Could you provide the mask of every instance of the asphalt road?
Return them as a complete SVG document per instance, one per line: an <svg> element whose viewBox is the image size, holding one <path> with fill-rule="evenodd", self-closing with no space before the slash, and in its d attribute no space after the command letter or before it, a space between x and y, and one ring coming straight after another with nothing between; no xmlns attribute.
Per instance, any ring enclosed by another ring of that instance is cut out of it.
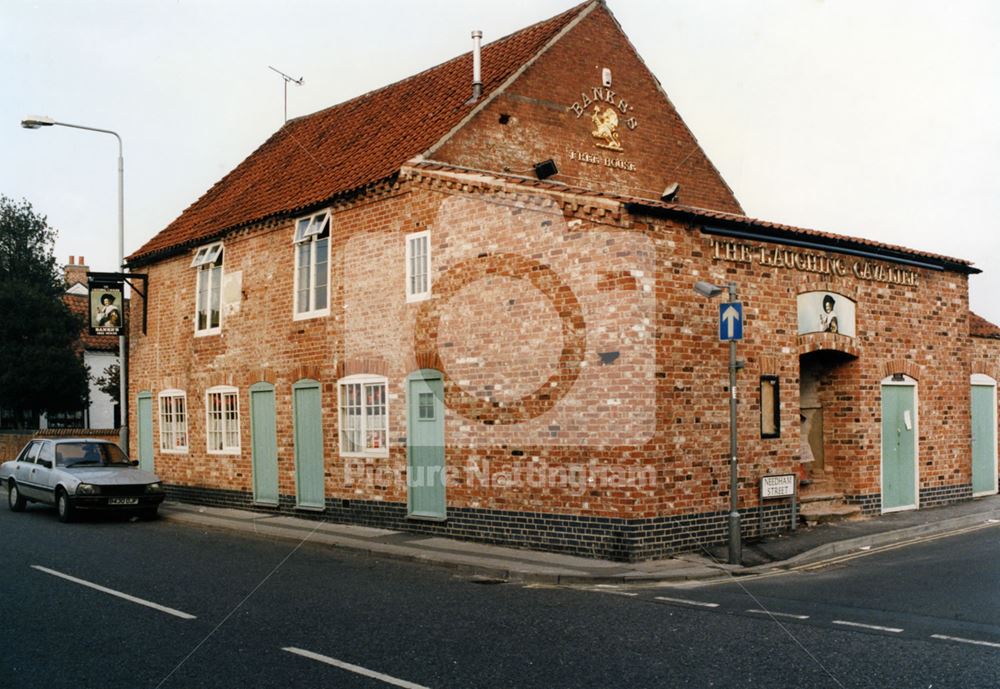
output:
<svg viewBox="0 0 1000 689"><path fill-rule="evenodd" d="M992 528L843 562L828 568L742 582L686 588L561 588L477 583L452 571L368 557L322 547L198 529L165 521L147 522L94 518L64 526L51 510L31 506L23 515L0 510L0 687L156 688L239 687L493 688L626 687L1000 687L1000 529ZM755 608L783 614L774 619Z"/></svg>

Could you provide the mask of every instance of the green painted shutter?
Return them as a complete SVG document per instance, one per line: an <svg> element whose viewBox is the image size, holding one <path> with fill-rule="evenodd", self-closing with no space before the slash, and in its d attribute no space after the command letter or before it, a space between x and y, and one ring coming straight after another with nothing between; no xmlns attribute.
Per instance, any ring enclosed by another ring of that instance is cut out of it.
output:
<svg viewBox="0 0 1000 689"><path fill-rule="evenodd" d="M277 505L279 501L276 424L275 394L273 385L266 383L257 383L250 387L251 431L254 501L260 504Z"/></svg>
<svg viewBox="0 0 1000 689"><path fill-rule="evenodd" d="M443 383L440 372L431 370L421 370L410 375L408 379L407 400L408 424L407 448L408 456L408 510L411 517L440 520L446 518L446 499L444 478L445 458Z"/></svg>
<svg viewBox="0 0 1000 689"><path fill-rule="evenodd" d="M139 392L137 409L138 425L138 449L140 468L149 471L154 471L152 401L152 395L149 391Z"/></svg>
<svg viewBox="0 0 1000 689"><path fill-rule="evenodd" d="M972 406L972 485L974 494L991 494L997 492L996 455L997 446L995 406L995 387L985 385L973 385L971 398Z"/></svg>
<svg viewBox="0 0 1000 689"><path fill-rule="evenodd" d="M911 386L882 385L882 510L887 511L916 506L916 474L915 439L916 425L915 388Z"/></svg>
<svg viewBox="0 0 1000 689"><path fill-rule="evenodd" d="M312 380L301 380L293 385L293 406L296 476L297 507L308 509L325 509L325 486L320 383Z"/></svg>

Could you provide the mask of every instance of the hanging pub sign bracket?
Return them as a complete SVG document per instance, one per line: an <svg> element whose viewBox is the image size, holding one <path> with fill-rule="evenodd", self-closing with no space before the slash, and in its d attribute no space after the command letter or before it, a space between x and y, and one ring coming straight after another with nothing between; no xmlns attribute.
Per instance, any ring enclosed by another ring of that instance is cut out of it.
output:
<svg viewBox="0 0 1000 689"><path fill-rule="evenodd" d="M124 301L124 284L128 284L134 291L142 297L142 333L146 334L147 322L147 307L148 275L136 273L116 273L88 272L88 316L89 334L97 335L123 336L125 332L125 323L123 307ZM143 288L140 290L133 281L142 281Z"/></svg>

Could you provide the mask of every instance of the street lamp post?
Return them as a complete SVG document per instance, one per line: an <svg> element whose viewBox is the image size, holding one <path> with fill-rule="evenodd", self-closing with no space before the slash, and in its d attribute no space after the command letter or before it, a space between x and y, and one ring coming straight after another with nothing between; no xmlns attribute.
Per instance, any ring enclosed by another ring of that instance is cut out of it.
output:
<svg viewBox="0 0 1000 689"><path fill-rule="evenodd" d="M729 338L729 383L730 393L729 398L730 420L730 487L731 507L728 519L728 563L738 565L741 561L741 519L739 511L738 488L737 427L737 404L736 383L737 371L743 364L736 359L736 339ZM722 293L723 288L705 281L697 281L694 287L696 292L708 298L714 298ZM735 303L737 299L736 283L730 281L727 286L730 303Z"/></svg>
<svg viewBox="0 0 1000 689"><path fill-rule="evenodd" d="M118 133L110 130L79 125L56 121L50 117L40 116L28 116L21 121L21 127L28 129L36 129L49 126L60 126L114 135L118 143L119 152L118 159L118 265L120 271L124 263L124 206L123 177L123 147L121 138ZM120 435L119 440L123 450L128 454L128 408L126 336L123 334L119 336L120 382L119 388L120 404Z"/></svg>

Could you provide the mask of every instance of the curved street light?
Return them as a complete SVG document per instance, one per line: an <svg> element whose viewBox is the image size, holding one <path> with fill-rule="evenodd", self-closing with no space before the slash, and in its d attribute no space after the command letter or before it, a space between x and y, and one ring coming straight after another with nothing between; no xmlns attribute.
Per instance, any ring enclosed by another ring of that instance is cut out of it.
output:
<svg viewBox="0 0 1000 689"><path fill-rule="evenodd" d="M123 147L121 138L118 133L110 130L57 121L50 117L44 116L29 116L21 119L21 126L26 129L38 129L43 127L60 126L114 135L118 143L119 152L118 159L118 265L120 271L124 263L124 214L123 191ZM119 391L120 399L120 423L121 427L119 440L123 450L128 454L128 408L126 335L119 335L120 381Z"/></svg>

